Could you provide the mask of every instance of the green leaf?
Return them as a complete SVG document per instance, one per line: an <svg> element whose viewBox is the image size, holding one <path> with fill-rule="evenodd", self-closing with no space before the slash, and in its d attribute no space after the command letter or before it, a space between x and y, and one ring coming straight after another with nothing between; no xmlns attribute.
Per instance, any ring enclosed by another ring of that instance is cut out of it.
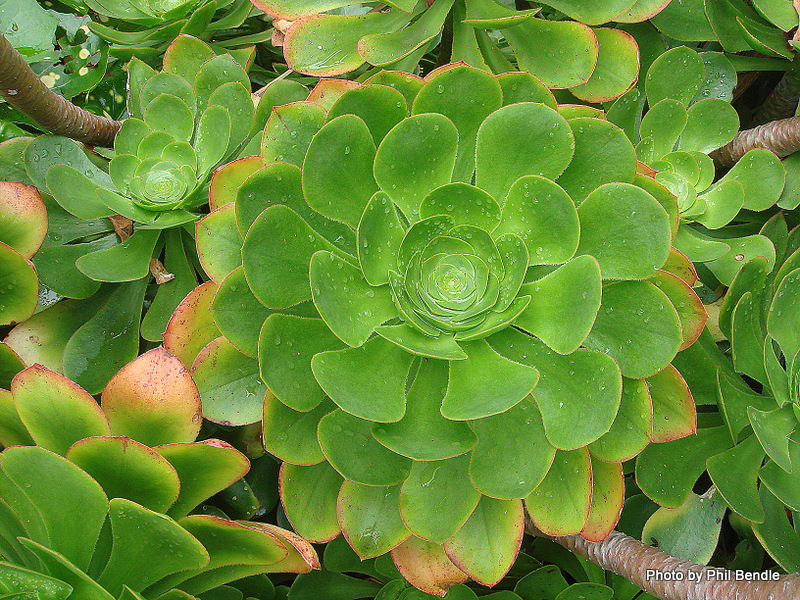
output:
<svg viewBox="0 0 800 600"><path fill-rule="evenodd" d="M444 543L444 548L447 555L458 568L483 585L493 586L502 579L513 563L519 550L524 531L524 511L521 500L498 500L483 495L472 515L455 535Z"/></svg>
<svg viewBox="0 0 800 600"><path fill-rule="evenodd" d="M590 541L602 541L610 535L620 518L625 496L625 482L622 465L618 463L607 463L590 456L592 471L592 497L589 515L580 535Z"/></svg>
<svg viewBox="0 0 800 600"><path fill-rule="evenodd" d="M419 207L421 202L433 189L450 182L456 158L458 137L457 129L449 119L442 115L434 113L409 117L397 125L384 137L377 150L374 166L375 179L381 188L403 212L410 222L419 221Z"/></svg>
<svg viewBox="0 0 800 600"><path fill-rule="evenodd" d="M782 568L790 572L800 569L800 564L797 559L797 554L800 550L800 541L787 515L786 508L769 490L766 486L762 485L759 490L761 502L764 507L766 517L763 524L756 524L752 526L753 532L757 539Z"/></svg>
<svg viewBox="0 0 800 600"><path fill-rule="evenodd" d="M27 369L15 377L11 386L16 412L37 445L63 456L71 445L77 441L85 438L110 434L109 424L101 409L88 393L70 380L37 364Z"/></svg>
<svg viewBox="0 0 800 600"><path fill-rule="evenodd" d="M317 433L320 445L329 463L347 480L366 485L381 486L390 486L400 483L407 478L411 467L411 460L394 453L377 442L371 434L371 423L348 414L340 409L328 413L320 422Z"/></svg>
<svg viewBox="0 0 800 600"><path fill-rule="evenodd" d="M400 515L399 502L400 486L369 486L345 480L340 490L337 503L337 512L344 536L362 560L382 555L404 541L410 534Z"/></svg>
<svg viewBox="0 0 800 600"><path fill-rule="evenodd" d="M17 487L41 516L47 538L39 538L40 542L62 555L80 569L87 569L108 508L108 501L100 486L90 476L67 460L40 447L13 447L5 450L0 457L0 467L11 483ZM4 492L5 498L12 500Z"/></svg>
<svg viewBox="0 0 800 600"><path fill-rule="evenodd" d="M601 303L602 284L600 270L597 260L591 256L585 255L573 259L542 278L522 286L520 293L531 296L531 302L515 321L515 325L536 336L557 352L561 354L569 354L575 351L584 341L592 328Z"/></svg>
<svg viewBox="0 0 800 600"><path fill-rule="evenodd" d="M201 543L172 519L150 511L128 500L116 498L110 501L109 515L113 534L113 544L110 557L101 576L97 579L98 583L113 594L119 594L125 584L137 593L163 577L179 571L201 568L208 563L209 555Z"/></svg>
<svg viewBox="0 0 800 600"><path fill-rule="evenodd" d="M390 33L373 33L366 35L358 41L358 52L370 64L379 66L391 64L405 57L430 40L439 33L453 4L453 0L445 0L436 6L432 6L426 11L412 24L398 31Z"/></svg>
<svg viewBox="0 0 800 600"><path fill-rule="evenodd" d="M181 520L179 524L195 537L207 550L210 556L210 561L198 571L194 570L178 573L161 581L147 590L171 588L173 583L189 593L198 596L236 579L270 570L272 566L287 557L288 549L283 540L269 531L254 525L220 519L209 515L191 515Z"/></svg>
<svg viewBox="0 0 800 600"><path fill-rule="evenodd" d="M652 137L652 143L650 147L652 159L661 159L672 151L677 141L683 132L688 118L686 110L682 103L672 98L664 98L650 108L642 119L640 129L640 135L642 139ZM641 156L642 161L646 158Z"/></svg>
<svg viewBox="0 0 800 600"><path fill-rule="evenodd" d="M167 271L175 276L172 280L159 285L155 297L142 322L141 331L142 337L151 341L161 341L168 322L174 311L180 303L197 285L197 281L194 267L190 263L183 241L188 238L177 229L173 229L166 232L166 239L164 267Z"/></svg>
<svg viewBox="0 0 800 600"><path fill-rule="evenodd" d="M312 255L319 250L335 251L335 247L317 233L294 211L282 204L265 209L249 229L241 251L244 270L252 292L261 303L268 307L282 309L310 299L312 294L308 276L308 268Z"/></svg>
<svg viewBox="0 0 800 600"><path fill-rule="evenodd" d="M636 155L632 145L622 130L607 121L594 118L582 117L570 119L569 125L572 129L575 141L574 154L568 167L558 179L558 183L565 189L578 206L601 185L614 182L633 183L636 167Z"/></svg>
<svg viewBox="0 0 800 600"><path fill-rule="evenodd" d="M135 358L139 347L139 327L147 280L142 279L138 281L119 285L103 303L94 315L74 333L64 348L63 361L64 374L91 394L98 394L115 373L123 366Z"/></svg>
<svg viewBox="0 0 800 600"><path fill-rule="evenodd" d="M0 242L0 291L0 323L8 325L23 321L32 316L37 305L39 284L35 268L31 262L8 245Z"/></svg>
<svg viewBox="0 0 800 600"><path fill-rule="evenodd" d="M144 113L144 122L155 131L163 131L180 141L189 141L194 130L194 116L191 110L184 101L175 96L166 93L158 96L149 103Z"/></svg>
<svg viewBox="0 0 800 600"><path fill-rule="evenodd" d="M354 600L360 598L371 598L382 589L380 585L372 581L351 577L343 574L324 571L311 571L313 572L300 574L291 585L292 600L313 600L321 595L332 600Z"/></svg>
<svg viewBox="0 0 800 600"><path fill-rule="evenodd" d="M472 342L462 343L462 347L467 354L467 359L451 362L449 382L441 407L441 414L447 419L460 421L479 419L504 412L518 403L529 394L536 385L540 375L535 368L511 361L496 352L483 340Z"/></svg>
<svg viewBox="0 0 800 600"><path fill-rule="evenodd" d="M568 124L556 111L544 105L532 103L524 103L501 107L485 119L478 129L476 155L476 184L495 198L502 206L511 187L521 177L527 175L538 175L551 179L557 178L568 167L574 151L574 137Z"/></svg>
<svg viewBox="0 0 800 600"><path fill-rule="evenodd" d="M379 191L371 198L366 207L359 223L357 231L357 239L358 257L364 278L372 285L380 285L388 282L388 272L396 266L396 256L403 239L404 232L393 203L385 192ZM427 215L421 215L425 219Z"/></svg>
<svg viewBox="0 0 800 600"><path fill-rule="evenodd" d="M669 365L660 372L646 379L651 397L653 410L653 429L651 440L657 443L669 441L696 433L697 419L695 406L687 384L674 366Z"/></svg>
<svg viewBox="0 0 800 600"><path fill-rule="evenodd" d="M503 97L503 106L514 104L521 102L536 102L544 104L553 109L557 109L557 104L552 93L543 83L527 72L508 72L497 76L497 79L502 89Z"/></svg>
<svg viewBox="0 0 800 600"><path fill-rule="evenodd" d="M41 573L4 563L0 563L0 582L9 594L20 593L20 600L29 600L28 594L35 593L34 597L43 600L65 600L72 594L73 588L64 582L47 576Z"/></svg>
<svg viewBox="0 0 800 600"><path fill-rule="evenodd" d="M513 233L521 237L525 242L528 252L530 264L555 264L567 261L574 256L580 238L580 225L573 201L559 185L544 177L534 175L520 177L511 187L505 200L499 225L492 233L495 238L506 233Z"/></svg>
<svg viewBox="0 0 800 600"><path fill-rule="evenodd" d="M178 519L183 517L200 503L243 477L249 467L249 462L245 456L224 442L214 439L195 443L168 444L155 447L154 450L164 457L173 467L178 474L180 482L180 491L177 499L166 513L173 518Z"/></svg>
<svg viewBox="0 0 800 600"><path fill-rule="evenodd" d="M447 459L463 454L471 449L476 443L476 436L467 422L450 421L444 418L439 409L448 387L448 371L446 362L434 359L422 359L418 372L408 393L407 404L405 414L399 422L384 424L380 423L373 425L372 432L377 441L394 452L413 459L422 461Z"/></svg>
<svg viewBox="0 0 800 600"><path fill-rule="evenodd" d="M377 188L371 167L375 158L375 147L369 130L361 119L352 115L343 115L330 121L313 137L303 164L303 192L310 207L329 218L357 227L365 206Z"/></svg>
<svg viewBox="0 0 800 600"><path fill-rule="evenodd" d="M800 269L795 269L784 276L777 287L768 311L767 320L767 333L780 345L785 357L793 357L800 349L800 336L797 331L792 325L792 318L785 315L796 315L800 307Z"/></svg>
<svg viewBox="0 0 800 600"><path fill-rule="evenodd" d="M581 238L577 253L593 255L597 259L604 279L643 279L649 277L665 263L668 257L671 239L671 229L667 214L651 195L638 187L621 184L605 184L590 194L578 209L581 227Z"/></svg>
<svg viewBox="0 0 800 600"><path fill-rule="evenodd" d="M163 335L165 349L177 357L185 365L191 365L199 352L206 344L220 336L220 332L214 322L211 308L218 286L212 281L208 281L189 293L175 310Z"/></svg>
<svg viewBox="0 0 800 600"><path fill-rule="evenodd" d="M323 14L311 14L289 30L284 43L284 54L289 67L301 73L324 77L346 73L358 67L365 61L359 53L359 40L366 35L394 31L402 28L421 9L417 7L413 13L392 9L382 12L348 16Z"/></svg>
<svg viewBox="0 0 800 600"><path fill-rule="evenodd" d="M539 485L549 469L556 451L546 437L540 412L532 398L528 397L504 413L478 420L473 424L479 441L472 451L469 472L471 481L479 491L494 498L513 499L526 497ZM496 442L500 439L506 439L502 445ZM504 467L498 468L501 463Z"/></svg>
<svg viewBox="0 0 800 600"><path fill-rule="evenodd" d="M266 320L260 334L258 355L261 376L270 390L274 394L285 404L295 410L308 411L318 405L326 397L311 369L311 360L315 354L331 350L340 350L345 346L330 331L321 319L306 319L290 315L274 314Z"/></svg>
<svg viewBox="0 0 800 600"><path fill-rule="evenodd" d="M146 276L149 272L150 261L156 244L160 236L160 232L156 230L143 230L139 229L123 242L106 249L94 251L84 255L76 260L76 265L80 271L93 280L109 282L128 282L137 280Z"/></svg>
<svg viewBox="0 0 800 600"><path fill-rule="evenodd" d="M592 30L581 23L566 21L553 21L542 19L529 19L520 24L504 29L503 33L516 55L520 70L528 71L549 88L560 88L571 87L583 83L589 79L596 65L598 54L598 42Z"/></svg>
<svg viewBox="0 0 800 600"><path fill-rule="evenodd" d="M570 92L580 99L589 102L603 102L613 100L628 91L636 82L639 70L639 49L633 36L619 29L603 28L598 28L593 30L597 39L598 47L597 63L591 77L584 83L571 88Z"/></svg>
<svg viewBox="0 0 800 600"><path fill-rule="evenodd" d="M659 549L679 558L699 564L708 564L717 546L722 521L727 505L713 492L698 496L692 493L681 506L676 508L660 508L648 520L642 533L642 540L656 544Z"/></svg>
<svg viewBox="0 0 800 600"><path fill-rule="evenodd" d="M765 514L759 498L758 485L759 470L764 459L765 454L756 436L750 435L738 445L707 459L707 469L709 476L727 505L734 511L754 523L764 523Z"/></svg>
<svg viewBox="0 0 800 600"><path fill-rule="evenodd" d="M399 496L400 510L404 522L413 534L425 540L435 543L442 543L454 535L464 524L479 502L481 495L473 486L468 475L469 455L462 455L457 457L434 461L414 462L407 479L403 483Z"/></svg>
<svg viewBox="0 0 800 600"><path fill-rule="evenodd" d="M726 225L732 221L744 204L744 189L739 182L732 180L720 182L701 196L707 207L702 214L694 216L694 220L701 223L709 229L717 229Z"/></svg>
<svg viewBox="0 0 800 600"><path fill-rule="evenodd" d="M789 449L790 443L789 437L798 426L793 412L788 406L767 412L759 410L751 406L747 410L750 422L759 441L764 450L775 463L788 473L792 473L792 466Z"/></svg>
<svg viewBox="0 0 800 600"><path fill-rule="evenodd" d="M534 338L517 331L507 329L486 339L494 349L511 360L524 364L535 365L540 374L540 380L533 393L542 414L546 434L550 443L558 448L570 450L581 447L597 439L609 430L619 407L621 392L621 378L619 368L609 356L589 350L581 349L567 356L560 355L550 350L546 345ZM591 401L593 419L585 419L587 397Z"/></svg>
<svg viewBox="0 0 800 600"><path fill-rule="evenodd" d="M196 224L196 240L198 257L203 269L214 282L221 283L227 275L242 264L241 250L242 246L242 237L236 225L235 204L228 203L207 215Z"/></svg>
<svg viewBox="0 0 800 600"><path fill-rule="evenodd" d="M592 485L591 464L589 454L586 449L581 448L576 450L556 452L554 460L545 478L525 500L525 506L532 520L537 527L548 535L567 535L581 532L590 512Z"/></svg>
<svg viewBox="0 0 800 600"><path fill-rule="evenodd" d="M218 290L211 307L214 320L221 332L239 351L253 358L257 357L259 333L264 322L271 312L259 302L251 292L244 275L243 267L237 267L223 281Z"/></svg>
<svg viewBox="0 0 800 600"><path fill-rule="evenodd" d="M615 597L613 588L597 583L580 582L572 585L557 595L556 600L611 600Z"/></svg>
<svg viewBox="0 0 800 600"><path fill-rule="evenodd" d="M319 105L311 102L296 102L283 106L279 106L274 108L264 130L262 139L261 152L262 158L267 165L276 162L283 162L302 167L304 157L313 137L322 127L326 118L325 110Z"/></svg>
<svg viewBox="0 0 800 600"><path fill-rule="evenodd" d="M412 105L415 97L424 84L424 80L419 76L398 71L387 71L381 70L365 80L365 84L377 84L393 88L400 92L405 98L407 107Z"/></svg>
<svg viewBox="0 0 800 600"><path fill-rule="evenodd" d="M751 235L746 237L736 238L726 238L725 241L730 249L723 255L713 260L708 261L706 265L722 284L730 285L736 274L743 264L758 256L765 257L770 267L775 265L775 249L771 241L766 236L758 235Z"/></svg>
<svg viewBox="0 0 800 600"><path fill-rule="evenodd" d="M429 79L417 96L411 110L412 114L431 113L440 113L449 118L455 125L458 132L458 150L452 180L470 183L475 169L475 148L478 129L487 117L502 106L502 92L498 81L485 71L464 65L460 65L444 71ZM441 2L443 7L448 2Z"/></svg>
<svg viewBox="0 0 800 600"><path fill-rule="evenodd" d="M211 105L203 112L197 125L195 138L193 146L197 156L197 174L203 177L224 158L229 144L232 140L231 136L233 123L229 111L218 105Z"/></svg>
<svg viewBox="0 0 800 600"><path fill-rule="evenodd" d="M705 68L699 55L693 50L684 46L679 46L666 52L653 62L645 79L645 87L649 105L653 106L664 98L672 98L681 102L684 106L688 105L702 85L705 77Z"/></svg>
<svg viewBox="0 0 800 600"><path fill-rule="evenodd" d="M55 50L53 44L58 21L54 15L32 0L13 0L4 5L2 14L0 14L0 30L8 40L12 47L25 57L27 62L46 59L54 59Z"/></svg>
<svg viewBox="0 0 800 600"><path fill-rule="evenodd" d="M619 410L608 432L589 444L588 448L592 455L606 462L623 462L631 459L640 453L650 441L653 424L653 410L651 397L645 380L622 378L622 393Z"/></svg>
<svg viewBox="0 0 800 600"><path fill-rule="evenodd" d="M325 462L312 466L296 466L284 462L280 471L280 486L281 500L288 519L297 533L309 541L318 543L327 542L338 536L341 530L337 518L337 498L343 480L340 475Z"/></svg>
<svg viewBox="0 0 800 600"><path fill-rule="evenodd" d="M624 376L634 378L646 377L661 371L672 359L681 345L681 332L677 312L665 294L648 282L628 281L609 284L603 288L603 303L599 311L593 328L585 342L586 347L604 352L616 360Z"/></svg>
<svg viewBox="0 0 800 600"><path fill-rule="evenodd" d="M177 500L180 484L177 473L170 463L148 447L135 441L122 437L93 437L77 441L67 452L66 457L89 474L96 481L100 484L108 497L115 498L126 498L156 512L165 512Z"/></svg>
<svg viewBox="0 0 800 600"><path fill-rule="evenodd" d="M739 127L739 118L734 108L726 101L715 98L708 98L692 104L687 111L687 122L679 143L679 150L696 151L707 153L723 146L733 139Z"/></svg>
<svg viewBox="0 0 800 600"><path fill-rule="evenodd" d="M390 130L401 121L408 116L410 103L400 90L388 88L393 86L383 85L364 85L345 90L332 105L327 117L328 122L342 115L354 115L358 117L366 124L376 147L381 141Z"/></svg>
<svg viewBox="0 0 800 600"><path fill-rule="evenodd" d="M732 446L731 438L725 426L698 429L697 435L659 444L652 444L646 447L637 458L636 467L636 482L647 496L663 506L674 508L681 506L687 499L698 477L705 471L707 459L724 451Z"/></svg>
<svg viewBox="0 0 800 600"><path fill-rule="evenodd" d="M322 318L334 334L351 347L360 346L366 342L374 328L397 315L397 310L388 285L376 287L371 286L358 269L330 252L320 251L313 255L310 262L309 275L314 303Z"/></svg>
<svg viewBox="0 0 800 600"><path fill-rule="evenodd" d="M257 360L240 353L225 337L219 337L211 342L200 351L192 366L192 376L201 395L204 417L220 424L237 426L256 422L261 419L262 403L265 389L259 375Z"/></svg>
<svg viewBox="0 0 800 600"><path fill-rule="evenodd" d="M513 591L523 598L523 600L544 600L547 598L555 598L557 594L568 588L568 583L556 565L547 565L534 570L528 573L517 582Z"/></svg>
<svg viewBox="0 0 800 600"><path fill-rule="evenodd" d="M450 334L443 333L436 337L431 337L406 324L384 325L375 327L375 333L413 354L447 360L465 360L468 356L461 347L454 336Z"/></svg>
<svg viewBox="0 0 800 600"><path fill-rule="evenodd" d="M23 446L36 445L19 416L13 400L11 392L4 389L0 389L0 441L5 447L16 446L16 445ZM8 347L4 345L0 347L0 352L5 352ZM20 362L20 370L24 367ZM9 382L5 387L11 387Z"/></svg>
<svg viewBox="0 0 800 600"><path fill-rule="evenodd" d="M405 389L406 378L413 356L380 337L375 337L360 347L318 353L312 359L311 366L317 381L329 397L343 410L359 418L385 423L399 421L404 415L406 406Z"/></svg>
<svg viewBox="0 0 800 600"><path fill-rule="evenodd" d="M195 37L186 34L177 36L166 50L163 63L164 71L183 77L188 82L194 82L201 65L216 55L208 45Z"/></svg>

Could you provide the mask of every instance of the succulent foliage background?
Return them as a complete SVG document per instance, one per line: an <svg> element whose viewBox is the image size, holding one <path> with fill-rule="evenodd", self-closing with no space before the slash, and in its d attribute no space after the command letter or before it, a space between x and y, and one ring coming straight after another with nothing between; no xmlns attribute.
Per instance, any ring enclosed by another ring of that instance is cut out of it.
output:
<svg viewBox="0 0 800 600"><path fill-rule="evenodd" d="M335 599L662 600L795 597L800 569L800 336L800 179L797 65L798 5L790 0L517 0L395 0L385 3L342 0L61 0L0 2L0 459L0 591L12 598L155 600ZM772 581L719 581L729 572L778 574ZM658 581L647 568L684 573L684 580Z"/></svg>

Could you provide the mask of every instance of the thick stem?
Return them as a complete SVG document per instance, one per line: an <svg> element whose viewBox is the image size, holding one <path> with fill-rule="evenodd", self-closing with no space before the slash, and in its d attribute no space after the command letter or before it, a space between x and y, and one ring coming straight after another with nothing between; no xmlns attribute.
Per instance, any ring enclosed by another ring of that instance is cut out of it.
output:
<svg viewBox="0 0 800 600"><path fill-rule="evenodd" d="M722 166L731 166L749 151L756 148L764 148L771 151L781 158L800 150L800 115L760 125L754 128L738 132L732 141L725 146L713 152L711 156Z"/></svg>
<svg viewBox="0 0 800 600"><path fill-rule="evenodd" d="M800 597L800 574L783 575L776 581L736 581L733 573L724 569L703 566L674 557L659 549L649 546L618 531L613 531L608 538L600 542L588 542L579 535L551 538L554 542L602 567L629 580L646 592L662 600L786 600ZM682 580L663 581L664 576L682 574ZM528 531L536 535L542 534L528 525Z"/></svg>
<svg viewBox="0 0 800 600"><path fill-rule="evenodd" d="M44 84L2 34L0 34L0 94L11 105L32 118L41 128L52 133L66 136L87 144L111 147L115 136L123 123L99 116L78 107L48 88Z"/></svg>
<svg viewBox="0 0 800 600"><path fill-rule="evenodd" d="M800 98L800 82L796 73L792 70L786 72L759 109L752 121L751 125L755 126L779 119L789 118L795 114Z"/></svg>

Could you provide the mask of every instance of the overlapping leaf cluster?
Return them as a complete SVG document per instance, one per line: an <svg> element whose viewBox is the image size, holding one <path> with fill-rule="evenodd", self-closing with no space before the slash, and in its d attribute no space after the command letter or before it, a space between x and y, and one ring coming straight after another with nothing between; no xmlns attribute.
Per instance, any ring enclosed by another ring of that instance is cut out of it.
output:
<svg viewBox="0 0 800 600"><path fill-rule="evenodd" d="M771 152L761 149L750 150L732 169L717 179L715 165L709 154L734 138L739 126L738 115L730 104L737 74L726 56L715 52L699 53L682 46L667 51L653 62L644 81L644 90L633 89L609 108L609 119L623 127L636 145L637 157L656 171L655 179L667 187L677 198L681 219L674 246L695 263L703 263L722 284L729 285L741 265L756 256L772 257L774 251L767 237L758 235L738 235L735 229L721 229L735 220L742 210L763 211L777 204L783 208L793 208L796 204L791 193L782 198L786 172L780 160ZM645 99L649 107L642 118L641 114Z"/></svg>
<svg viewBox="0 0 800 600"><path fill-rule="evenodd" d="M444 580L497 582L512 563L523 534L523 502L538 528L555 535L578 533L599 540L615 526L623 500L622 464L651 442L679 438L695 430L695 408L684 381L669 361L699 335L707 315L690 286L696 280L690 263L670 247L679 220L675 197L654 179L638 174L634 148L623 132L590 109L557 106L550 92L529 74L492 75L465 65L451 65L422 78L387 71L364 85L324 82L304 101L276 108L264 130L261 156L234 162L217 172L211 189L213 212L197 225L199 257L214 280L189 296L172 321L166 340L186 352L202 395L207 419L238 425L261 418L261 381L269 388L262 408L265 449L282 459L281 495L287 515L299 534L319 542L343 535L362 558L390 552L404 576L424 588L417 567L428 560L449 575Z"/></svg>
<svg viewBox="0 0 800 600"><path fill-rule="evenodd" d="M775 246L777 259L774 264L762 256L747 262L736 275L724 299L719 317L720 332L731 342L732 366L709 339L703 343L695 358L700 363L718 364L716 390L721 419L708 421L698 432L698 442L692 449L679 441L644 451L637 466L637 479L644 492L665 507L678 507L687 500L694 479L706 468L721 497L747 529L751 529L767 552L787 571L798 570L797 551L800 543L788 520L786 509L797 511L800 506L796 492L798 456L798 404L797 367L798 345L797 330L800 266L800 229L788 230L783 215L778 213L760 230ZM677 454L683 454L688 462L681 473L657 465L670 464ZM742 374L756 382L761 394L741 378Z"/></svg>
<svg viewBox="0 0 800 600"><path fill-rule="evenodd" d="M289 532L265 523L237 522L209 515L189 514L202 501L240 479L249 469L248 459L230 446L215 439L193 442L200 428L200 399L196 388L178 359L159 348L143 355L120 371L104 389L100 407L80 386L38 365L16 374L8 391L0 389L0 440L6 448L0 455L3 526L0 544L5 561L0 563L0 589L9 594L60 599L90 597L101 599L192 598L243 577L279 571L307 572L317 564L313 548Z"/></svg>
<svg viewBox="0 0 800 600"><path fill-rule="evenodd" d="M411 71L426 53L433 51L452 62L460 61L498 74L516 69L527 70L550 87L567 88L580 99L593 102L610 100L624 94L636 80L639 62L637 41L623 28L646 20L660 11L666 3L661 0L617 0L600 4L583 0L551 0L543 7L517 10L495 0L437 0L433 2L406 0L390 2L384 10L376 10L368 3L358 4L345 0L302 2L294 0L253 0L253 4L274 18L273 26L286 35L281 41L288 66L299 72L322 76L338 75L352 71L364 63L385 68ZM623 24L622 28L599 27L613 21Z"/></svg>

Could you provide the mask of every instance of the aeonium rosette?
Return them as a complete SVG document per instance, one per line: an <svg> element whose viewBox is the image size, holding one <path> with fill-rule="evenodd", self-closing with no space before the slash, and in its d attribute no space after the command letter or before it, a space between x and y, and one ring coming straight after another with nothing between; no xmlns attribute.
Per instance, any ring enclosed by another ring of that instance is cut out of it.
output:
<svg viewBox="0 0 800 600"><path fill-rule="evenodd" d="M64 137L44 135L30 142L25 151L25 164L28 175L39 190L52 196L59 205L78 220L96 220L118 214L133 222L133 233L115 246L116 236L110 233L107 239L91 239L94 245L79 252L75 245L84 240L71 238L48 249L48 259L58 259L61 264L75 263L79 272L94 281L118 282L136 280L146 276L150 258L160 253L164 242L161 232L199 219L199 210L207 201L208 183L215 168L222 162L236 157L265 122L254 107L248 77L244 69L231 54L217 55L210 46L192 36L181 35L167 48L163 70L158 72L135 58L128 65L129 90L128 109L131 116L125 120L114 141L114 152L109 163L99 154L87 154L78 144ZM120 260L127 264L120 270Z"/></svg>
<svg viewBox="0 0 800 600"><path fill-rule="evenodd" d="M207 419L241 425L261 418L259 397L240 383L246 373L269 388L263 403L264 445L283 462L280 493L286 513L298 533L319 542L342 534L362 559L390 552L400 571L418 587L443 596L449 584L471 578L490 585L500 580L515 558L522 537L524 508L539 528L553 535L578 534L601 540L615 525L623 500L622 462L635 456L650 442L682 437L695 429L694 403L671 359L698 336L707 316L692 289L692 264L670 247L679 219L675 197L653 179L638 174L634 150L622 131L589 107L557 106L550 91L527 73L491 74L461 64L436 70L424 80L404 73L380 73L366 83L323 81L306 100L275 108L264 130L261 160L243 159L218 170L211 187L212 212L198 225L198 253L213 281L192 294L172 321L209 343L191 357ZM210 306L216 339L209 331L202 306ZM422 572L433 565L439 574L432 581Z"/></svg>

